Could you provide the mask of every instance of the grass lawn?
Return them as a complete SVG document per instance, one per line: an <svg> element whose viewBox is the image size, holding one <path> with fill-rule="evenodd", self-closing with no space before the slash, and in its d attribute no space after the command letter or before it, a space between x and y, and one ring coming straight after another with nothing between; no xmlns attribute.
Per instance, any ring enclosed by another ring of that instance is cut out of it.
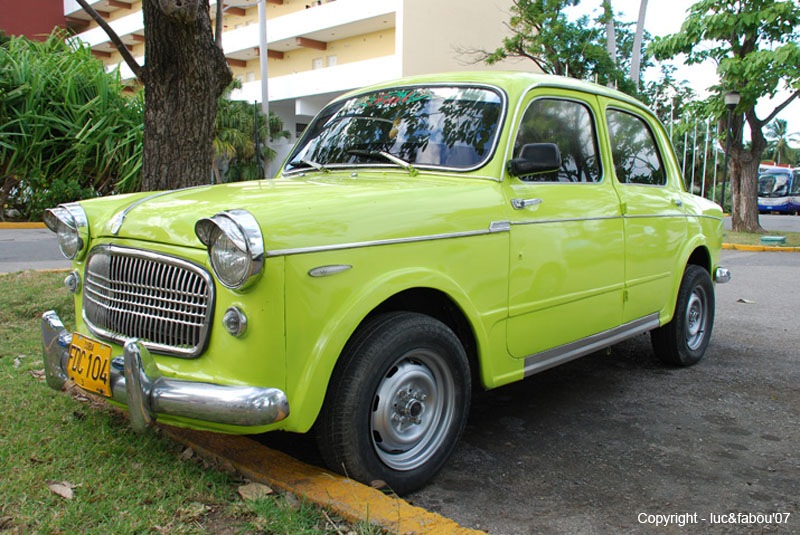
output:
<svg viewBox="0 0 800 535"><path fill-rule="evenodd" d="M768 236L782 236L786 237L786 243L780 246L791 247L800 247L800 232L769 231L765 234L738 232L725 230L723 236L723 242L728 243L744 245L762 245L760 241L761 237Z"/></svg>
<svg viewBox="0 0 800 535"><path fill-rule="evenodd" d="M103 402L74 391L67 393L55 391L46 386L41 358L40 317L44 310L55 309L68 326L74 321L73 301L62 283L65 274L25 272L0 276L0 499L0 533L105 534L164 533L172 534L235 533L301 534L320 533L381 533L374 525L353 526L289 495L272 495L244 501L238 491L245 482L234 471L198 457L178 443L154 431L139 436L131 430L126 417Z"/></svg>

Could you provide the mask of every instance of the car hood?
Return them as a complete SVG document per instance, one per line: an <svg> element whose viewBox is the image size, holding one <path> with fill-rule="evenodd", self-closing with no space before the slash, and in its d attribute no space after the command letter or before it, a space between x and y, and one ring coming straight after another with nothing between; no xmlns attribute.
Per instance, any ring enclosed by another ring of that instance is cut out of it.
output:
<svg viewBox="0 0 800 535"><path fill-rule="evenodd" d="M193 230L198 220L226 210L243 209L253 214L260 224L267 251L354 243L368 240L401 238L440 233L487 230L502 200L496 183L485 179L447 176L409 176L403 173L360 173L356 176L344 173L330 173L190 188L170 192L144 193L122 197L109 197L82 202L90 222L90 231L94 237L117 237L197 248L204 248Z"/></svg>

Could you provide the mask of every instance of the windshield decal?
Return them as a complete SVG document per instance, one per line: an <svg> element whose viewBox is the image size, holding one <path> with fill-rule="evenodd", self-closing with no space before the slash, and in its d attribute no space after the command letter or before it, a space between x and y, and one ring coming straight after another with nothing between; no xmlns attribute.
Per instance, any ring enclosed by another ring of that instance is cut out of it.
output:
<svg viewBox="0 0 800 535"><path fill-rule="evenodd" d="M410 89L408 90L396 90L385 93L376 94L370 96L367 102L359 103L358 106L365 107L388 107L403 103L411 103L426 99L430 99L432 95L423 93L416 89Z"/></svg>

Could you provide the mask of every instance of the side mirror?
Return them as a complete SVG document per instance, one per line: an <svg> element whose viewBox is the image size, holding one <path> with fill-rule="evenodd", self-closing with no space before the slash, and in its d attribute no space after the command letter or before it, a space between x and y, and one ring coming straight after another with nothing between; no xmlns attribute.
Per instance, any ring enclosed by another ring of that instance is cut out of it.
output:
<svg viewBox="0 0 800 535"><path fill-rule="evenodd" d="M532 143L524 145L520 151L519 156L509 161L508 165L508 169L511 174L515 176L524 176L534 174L558 171L562 164L562 160L559 148L555 143Z"/></svg>

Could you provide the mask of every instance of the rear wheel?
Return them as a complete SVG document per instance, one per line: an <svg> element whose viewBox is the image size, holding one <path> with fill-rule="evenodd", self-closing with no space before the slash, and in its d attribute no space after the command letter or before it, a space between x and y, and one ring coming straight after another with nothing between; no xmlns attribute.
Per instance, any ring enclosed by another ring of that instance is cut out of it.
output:
<svg viewBox="0 0 800 535"><path fill-rule="evenodd" d="M665 363L678 366L687 366L695 364L702 359L709 343L714 323L715 305L714 287L709 274L703 267L688 264L682 279L672 320L663 326L651 331L651 341L656 356Z"/></svg>
<svg viewBox="0 0 800 535"><path fill-rule="evenodd" d="M421 314L398 312L375 317L360 328L348 344L332 377L324 405L316 426L318 444L324 459L331 469L368 484L381 482L399 494L404 494L424 486L442 467L451 454L465 426L470 402L471 380L466 354L458 338L447 326L435 319Z"/></svg>

